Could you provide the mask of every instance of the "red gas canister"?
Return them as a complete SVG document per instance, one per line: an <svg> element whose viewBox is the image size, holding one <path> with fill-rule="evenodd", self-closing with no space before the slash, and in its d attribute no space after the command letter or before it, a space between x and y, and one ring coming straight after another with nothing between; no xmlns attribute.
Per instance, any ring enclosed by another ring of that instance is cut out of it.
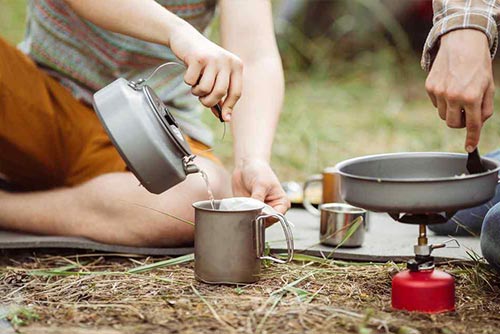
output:
<svg viewBox="0 0 500 334"><path fill-rule="evenodd" d="M395 275L392 280L392 306L394 309L420 312L427 313L438 313L455 310L455 291L454 278L450 275L442 271L431 269L416 271L405 270Z"/></svg>

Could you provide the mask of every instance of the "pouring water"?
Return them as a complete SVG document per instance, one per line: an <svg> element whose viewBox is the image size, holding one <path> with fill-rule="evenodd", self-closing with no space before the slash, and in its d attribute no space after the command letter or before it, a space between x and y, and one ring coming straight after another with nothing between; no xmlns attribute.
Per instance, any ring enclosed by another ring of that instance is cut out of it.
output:
<svg viewBox="0 0 500 334"><path fill-rule="evenodd" d="M209 181L208 176L205 171L201 170L199 172L201 175L206 185L208 194L212 209L215 210L215 200Z"/></svg>

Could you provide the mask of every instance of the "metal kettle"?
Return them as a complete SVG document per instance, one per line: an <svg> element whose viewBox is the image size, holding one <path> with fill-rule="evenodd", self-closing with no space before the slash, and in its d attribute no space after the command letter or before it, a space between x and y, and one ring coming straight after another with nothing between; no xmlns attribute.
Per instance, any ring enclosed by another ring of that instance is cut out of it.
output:
<svg viewBox="0 0 500 334"><path fill-rule="evenodd" d="M115 147L131 171L148 191L157 194L161 193L183 181L188 174L199 172L198 167L193 163L194 156L175 119L161 100L146 83L161 67L178 63L167 63L157 67L147 79L141 79L137 81L128 81L123 78L119 78L95 93L93 105L99 119Z"/></svg>

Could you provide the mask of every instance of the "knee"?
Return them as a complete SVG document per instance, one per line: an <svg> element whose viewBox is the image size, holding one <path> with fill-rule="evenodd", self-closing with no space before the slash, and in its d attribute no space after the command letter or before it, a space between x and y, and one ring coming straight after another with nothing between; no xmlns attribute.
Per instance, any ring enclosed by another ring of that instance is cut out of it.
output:
<svg viewBox="0 0 500 334"><path fill-rule="evenodd" d="M229 197L232 195L231 186L231 180L228 172L221 166L214 163L210 161L205 160L200 162L199 166L201 170L202 170L207 174L208 178L209 185L213 194L216 199L220 199ZM192 178L199 178L196 187L197 191L195 196L200 200L207 199L208 193L207 186L202 178L201 174L191 175Z"/></svg>
<svg viewBox="0 0 500 334"><path fill-rule="evenodd" d="M481 249L483 256L496 270L500 271L500 203L490 209L484 220L481 233Z"/></svg>
<svg viewBox="0 0 500 334"><path fill-rule="evenodd" d="M215 179L213 189L214 197L218 199L226 198L232 196L231 181L229 174L225 169L220 166L216 165L215 167L214 176Z"/></svg>
<svg viewBox="0 0 500 334"><path fill-rule="evenodd" d="M191 245L194 241L194 226L189 223L195 223L195 213L192 204L198 201L207 200L209 197L206 184L201 175L199 173L188 176L186 182L179 184L179 188L174 188L165 193L164 196L160 196L161 202L157 203L157 207L164 212L172 213L175 212L175 216L163 217L159 216L157 221L151 222L155 227L154 231L147 231L143 236L143 243L155 246L170 246L174 245L179 246ZM218 199L230 197L232 195L230 177L226 170L222 167L211 162L205 163L200 161L199 166L208 176L210 187L213 194L214 198ZM172 207L170 199L172 194L176 194L177 201L177 205L175 209ZM165 217L170 223L165 225Z"/></svg>

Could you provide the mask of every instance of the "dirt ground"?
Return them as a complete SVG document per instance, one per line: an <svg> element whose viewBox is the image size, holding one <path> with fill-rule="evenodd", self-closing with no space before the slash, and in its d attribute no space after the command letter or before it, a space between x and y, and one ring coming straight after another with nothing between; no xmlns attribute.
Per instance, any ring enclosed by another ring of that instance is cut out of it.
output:
<svg viewBox="0 0 500 334"><path fill-rule="evenodd" d="M390 310L390 277L403 268L400 263L372 264L323 260L319 258L298 256L299 260L287 265L269 265L263 269L261 280L257 284L242 286L212 286L194 281L192 257L181 258L180 264L148 267L135 271L131 269L165 260L161 258L147 258L130 255L114 256L92 253L63 256L39 253L31 256L6 254L1 258L0 293L4 316L20 333L75 333L79 334L156 333L358 333L392 333L403 334L426 333L500 333L500 279L481 263L447 265L444 269L455 276L457 283L457 312L435 315L414 314Z"/></svg>

